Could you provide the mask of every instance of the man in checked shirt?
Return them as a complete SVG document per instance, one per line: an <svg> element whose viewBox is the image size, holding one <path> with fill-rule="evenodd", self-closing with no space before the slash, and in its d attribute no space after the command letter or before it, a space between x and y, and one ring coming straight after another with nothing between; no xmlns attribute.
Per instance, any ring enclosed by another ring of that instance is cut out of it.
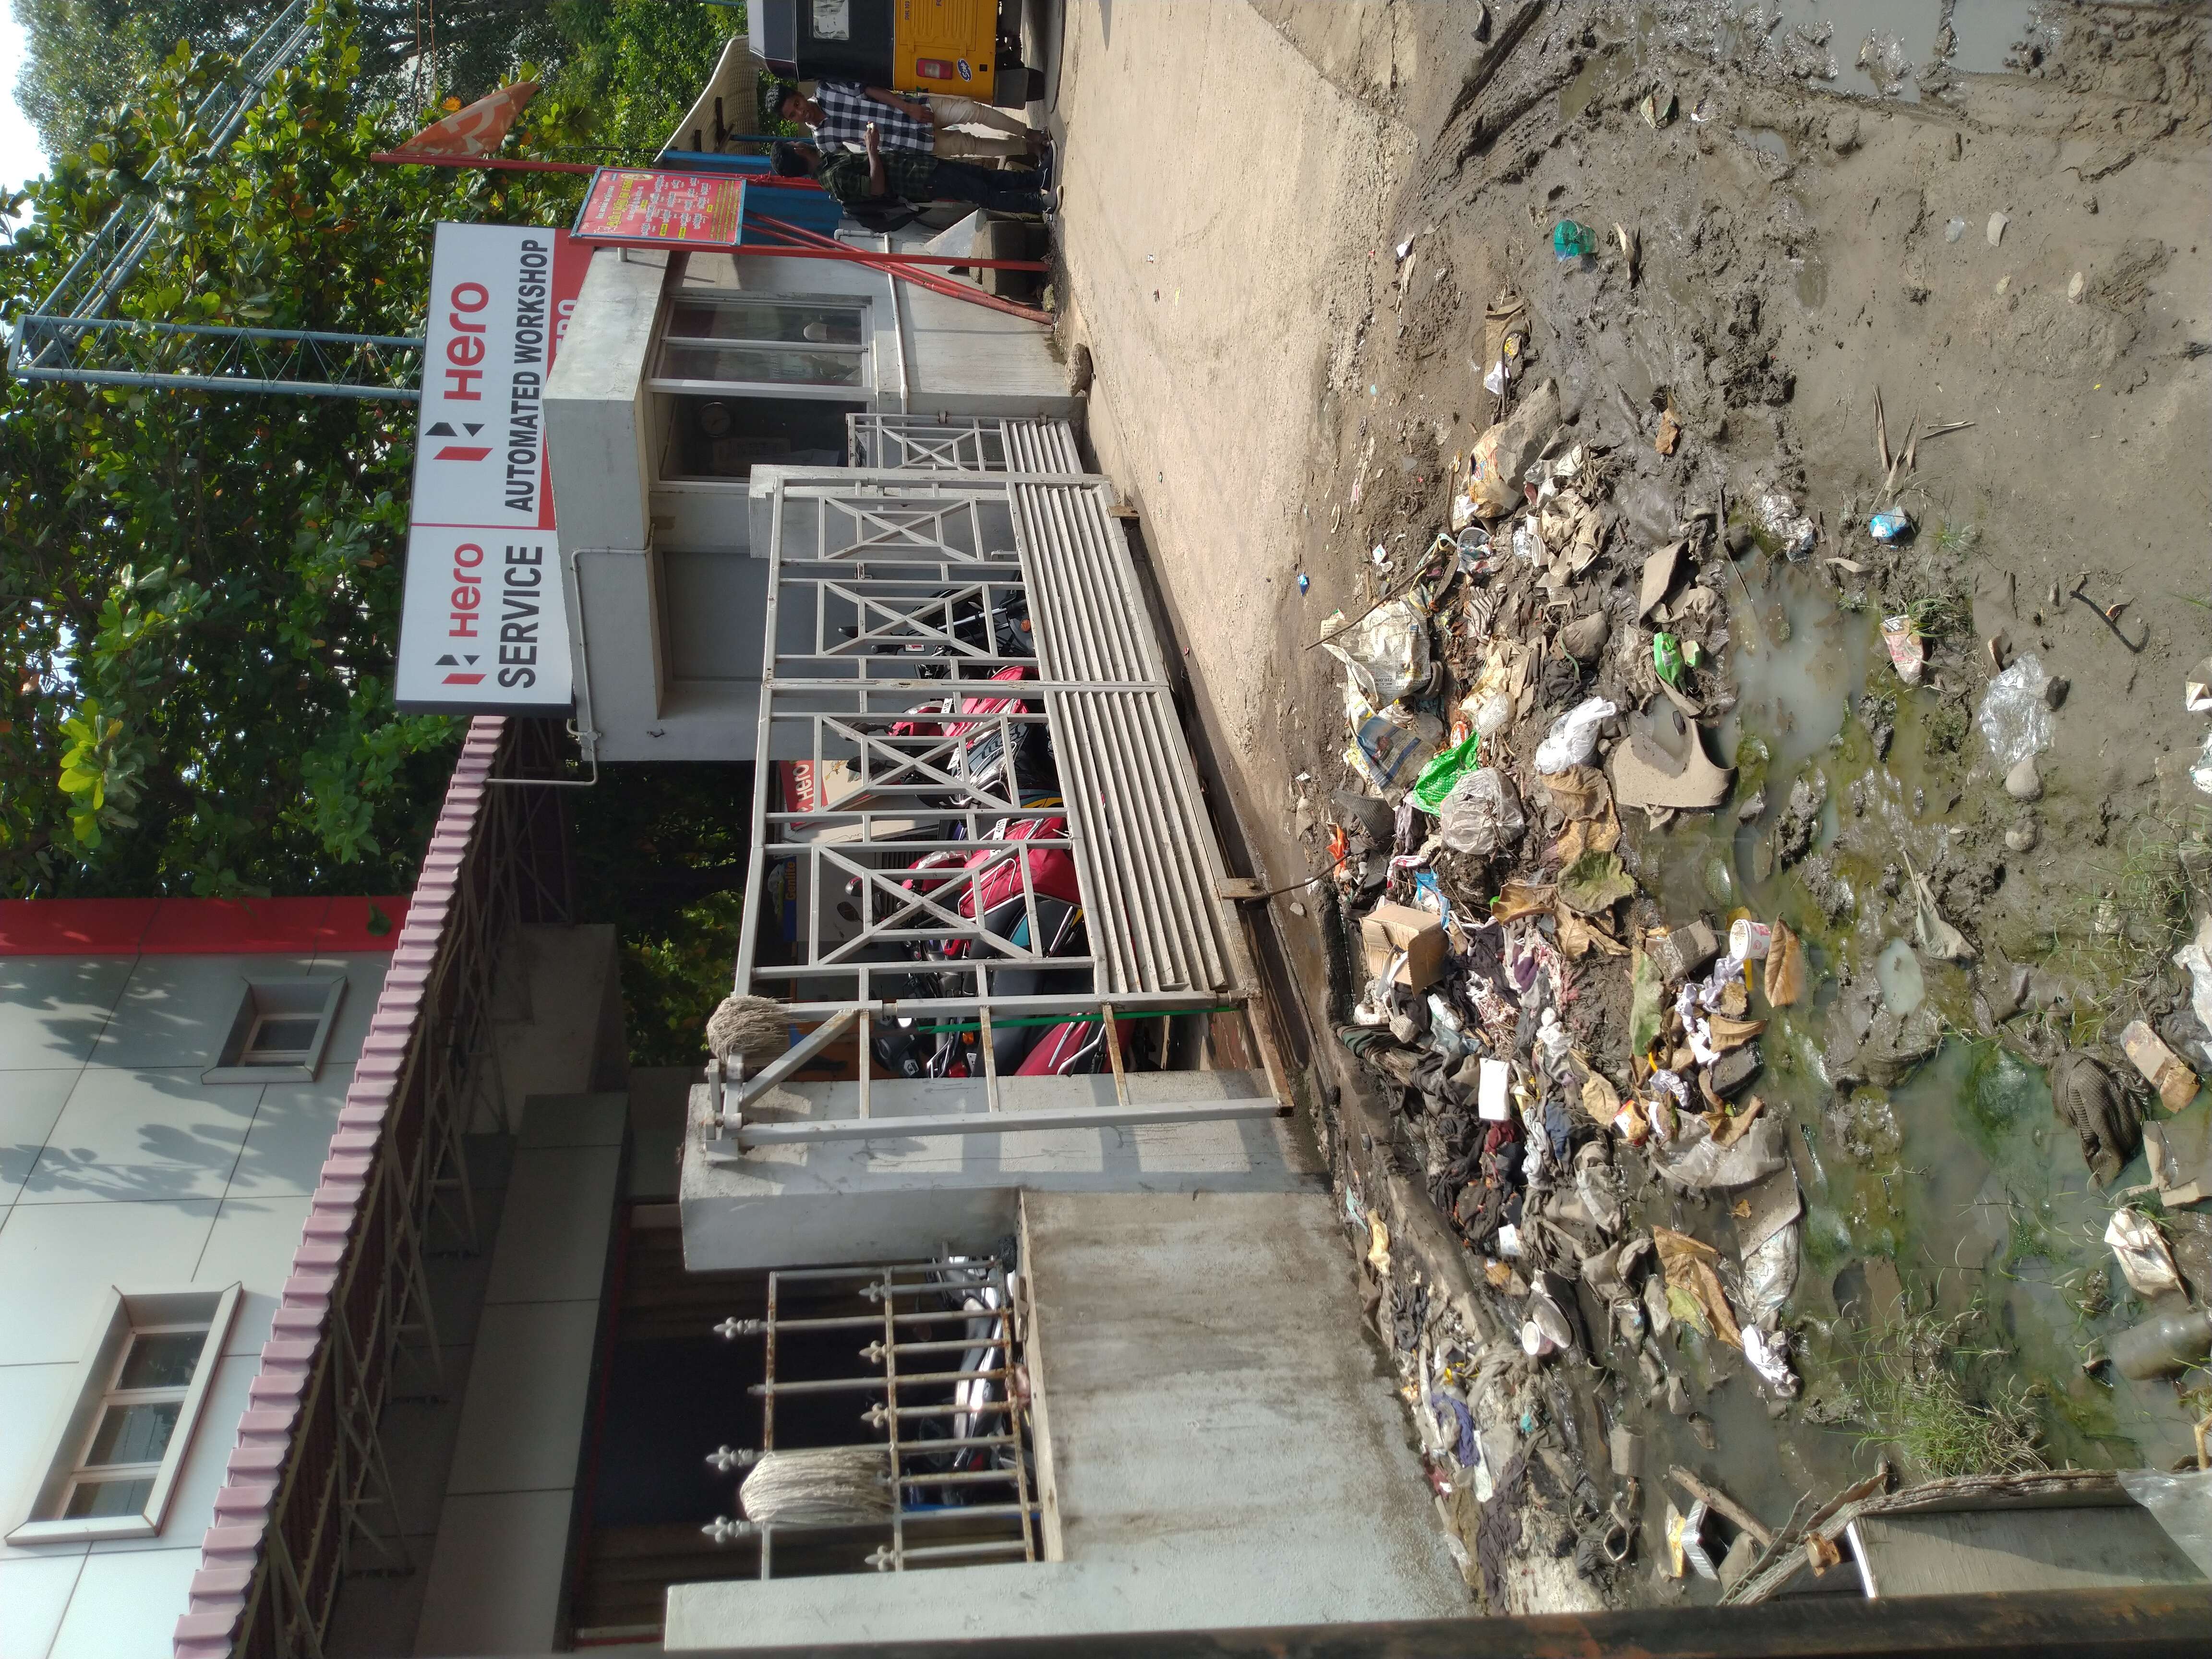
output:
<svg viewBox="0 0 2212 1659"><path fill-rule="evenodd" d="M877 125L881 148L887 152L911 151L945 160L966 161L1033 158L1042 151L1045 137L989 104L946 94L928 94L922 99L842 80L818 81L815 97L808 100L790 82L775 83L763 100L769 118L801 123L813 129L815 143L825 155L863 147L866 125ZM992 139L963 132L957 128L968 124L985 125L1007 136Z"/></svg>

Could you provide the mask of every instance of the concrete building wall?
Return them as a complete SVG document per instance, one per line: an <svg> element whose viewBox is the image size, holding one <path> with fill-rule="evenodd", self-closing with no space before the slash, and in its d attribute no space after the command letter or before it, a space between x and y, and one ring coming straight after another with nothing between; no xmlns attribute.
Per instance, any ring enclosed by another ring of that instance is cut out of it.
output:
<svg viewBox="0 0 2212 1659"><path fill-rule="evenodd" d="M0 1655L8 1659L167 1659L259 1357L389 959L383 953L318 953L0 956L0 1534L24 1520L73 1399L77 1370L110 1289L244 1288L160 1531L154 1537L0 1547ZM320 1066L311 1082L203 1084L229 1034L248 980L341 977L348 984Z"/></svg>
<svg viewBox="0 0 2212 1659"><path fill-rule="evenodd" d="M668 1650L806 1644L833 1628L840 1643L1128 1632L1451 1616L1468 1612L1468 1594L1432 1517L1402 1498L1422 1477L1379 1358L1346 1335L1359 1327L1358 1287L1331 1201L1323 1193L1030 1193L1022 1199L1024 1259L1034 1311L1030 1348L1051 1560L920 1572L675 1586L668 1595Z"/></svg>
<svg viewBox="0 0 2212 1659"><path fill-rule="evenodd" d="M869 386L858 391L784 387L781 395L932 414L1069 415L1075 406L1044 328L1025 320L899 283L881 272L838 263L696 253L674 260L662 252L606 249L595 255L546 389L546 421L581 724L596 733L603 761L749 759L756 742L765 574L752 558L745 479L664 478L670 398L651 387L662 298L667 288L865 301ZM900 242L918 248L928 239L917 234Z"/></svg>

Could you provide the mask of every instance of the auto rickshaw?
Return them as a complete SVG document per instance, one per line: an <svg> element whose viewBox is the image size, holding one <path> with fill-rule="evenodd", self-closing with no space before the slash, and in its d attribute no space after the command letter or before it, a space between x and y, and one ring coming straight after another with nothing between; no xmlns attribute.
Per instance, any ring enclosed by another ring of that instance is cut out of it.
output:
<svg viewBox="0 0 2212 1659"><path fill-rule="evenodd" d="M793 80L842 79L900 91L951 94L1016 109L1042 92L1042 74L1023 64L1020 39L1021 0L754 0L749 13L751 51L771 70Z"/></svg>

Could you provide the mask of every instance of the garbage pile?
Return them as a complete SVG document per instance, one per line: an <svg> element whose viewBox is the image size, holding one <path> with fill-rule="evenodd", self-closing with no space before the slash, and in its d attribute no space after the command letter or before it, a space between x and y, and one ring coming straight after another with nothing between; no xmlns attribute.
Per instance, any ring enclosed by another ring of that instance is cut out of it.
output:
<svg viewBox="0 0 2212 1659"><path fill-rule="evenodd" d="M1450 1295L1441 1274L1400 1267L1380 1179L1346 1164L1345 1209L1376 1278L1376 1328L1393 1352L1463 1569L1500 1606L1509 1571L1556 1559L1601 1589L1638 1557L1644 1512L1641 1421L1663 1412L1712 1449L1703 1393L1739 1376L1778 1417L1802 1391L1787 1308L1796 1284L1805 1213L1784 1115L1762 1107L1763 1036L1773 1015L1808 998L1807 947L1780 917L1736 908L1671 920L1644 889L1623 816L1640 812L1650 828L1728 806L1736 777L1707 751L1707 728L1736 705L1729 592L1751 597L1735 562L1756 548L1795 562L1809 558L1823 532L1784 489L1675 502L1651 483L1650 463L1566 419L1553 381L1527 386L1526 307L1510 292L1491 305L1484 348L1492 391L1514 404L1455 465L1446 522L1407 556L1374 549L1376 598L1362 614L1327 618L1318 642L1343 665L1348 787L1330 803L1328 856L1356 981L1338 1038L1388 1088L1428 1198L1474 1275L1474 1296ZM1735 1583L1773 1538L1723 1492L1676 1468L1661 1571ZM2075 1054L2051 1073L2054 1107L2101 1187L2146 1145L2141 1112L2096 1060ZM2014 799L2033 800L2057 696L2032 655L1991 680L1978 724ZM1936 961L1971 964L1978 955L1909 857L1901 895L1919 951ZM2107 1237L2130 1285L2146 1295L2179 1288L2154 1221L2124 1207ZM2127 1376L2201 1360L2212 1325L2197 1312L2131 1340ZM2197 1079L2147 1026L2126 1035L2126 1053L2172 1109L2195 1097ZM1772 839L1784 865L1808 856L1827 795L1816 770L1790 791ZM1899 684L1917 686L1929 657L1920 615L1887 617L1881 635ZM2149 1133L2160 1202L2193 1202L2212 1174ZM1875 544L1909 542L1914 521L1892 501L1864 520ZM2212 996L2212 919L2182 961ZM1667 457L1681 433L1662 418L1654 447ZM1767 811L1763 787L1735 814L1748 823Z"/></svg>

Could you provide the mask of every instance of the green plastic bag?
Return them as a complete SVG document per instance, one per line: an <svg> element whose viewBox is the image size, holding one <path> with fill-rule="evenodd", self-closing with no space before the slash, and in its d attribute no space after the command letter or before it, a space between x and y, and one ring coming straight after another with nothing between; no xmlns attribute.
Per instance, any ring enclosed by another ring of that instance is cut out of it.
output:
<svg viewBox="0 0 2212 1659"><path fill-rule="evenodd" d="M1416 805L1423 811L1435 816L1448 794L1465 773L1479 768L1480 732L1472 732L1462 744L1440 751L1423 768L1412 791Z"/></svg>
<svg viewBox="0 0 2212 1659"><path fill-rule="evenodd" d="M1674 634L1658 631L1653 637L1653 655L1655 670L1658 677L1668 685L1680 688L1684 665L1680 641Z"/></svg>

